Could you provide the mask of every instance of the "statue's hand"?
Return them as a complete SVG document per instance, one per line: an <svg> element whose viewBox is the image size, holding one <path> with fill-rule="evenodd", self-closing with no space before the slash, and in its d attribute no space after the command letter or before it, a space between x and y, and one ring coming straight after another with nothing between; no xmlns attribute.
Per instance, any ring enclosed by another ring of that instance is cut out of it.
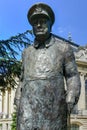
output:
<svg viewBox="0 0 87 130"><path fill-rule="evenodd" d="M67 102L67 109L69 114L70 114L74 107L74 104L69 102L68 104Z"/></svg>
<svg viewBox="0 0 87 130"><path fill-rule="evenodd" d="M74 93L75 92L71 91L67 94L66 100L67 104L67 108L69 115L74 107L75 103L75 98Z"/></svg>
<svg viewBox="0 0 87 130"><path fill-rule="evenodd" d="M18 99L14 99L14 104L16 105L17 109L19 108L19 104L20 100Z"/></svg>

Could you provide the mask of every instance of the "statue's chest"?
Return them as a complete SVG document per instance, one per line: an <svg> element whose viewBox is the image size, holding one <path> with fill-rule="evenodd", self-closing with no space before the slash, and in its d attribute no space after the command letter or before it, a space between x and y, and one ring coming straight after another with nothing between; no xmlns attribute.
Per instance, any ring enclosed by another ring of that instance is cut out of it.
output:
<svg viewBox="0 0 87 130"><path fill-rule="evenodd" d="M51 49L47 48L42 49L32 50L31 53L27 56L26 63L27 61L26 71L29 71L29 73L46 74L51 73L56 73L62 66L63 60L62 55L60 51L57 50L59 49L49 48Z"/></svg>
<svg viewBox="0 0 87 130"><path fill-rule="evenodd" d="M46 49L42 50L38 52L35 53L37 53L35 57L35 65L37 69L38 67L42 70L45 71L49 71L49 69L53 68L55 60L56 60L56 53L52 53L48 50L44 50Z"/></svg>

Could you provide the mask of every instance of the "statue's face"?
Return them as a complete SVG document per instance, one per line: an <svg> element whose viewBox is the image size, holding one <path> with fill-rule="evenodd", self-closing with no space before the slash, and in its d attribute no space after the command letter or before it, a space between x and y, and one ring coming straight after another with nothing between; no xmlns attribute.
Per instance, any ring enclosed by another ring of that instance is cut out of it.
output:
<svg viewBox="0 0 87 130"><path fill-rule="evenodd" d="M51 30L51 21L46 18L38 18L34 20L33 23L33 30L34 34L38 40L45 40L49 37Z"/></svg>

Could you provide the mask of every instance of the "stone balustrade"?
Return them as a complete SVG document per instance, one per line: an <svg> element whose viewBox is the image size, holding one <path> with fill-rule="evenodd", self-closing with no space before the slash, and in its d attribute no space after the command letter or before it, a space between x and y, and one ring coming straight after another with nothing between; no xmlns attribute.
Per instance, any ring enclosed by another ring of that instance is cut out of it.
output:
<svg viewBox="0 0 87 130"><path fill-rule="evenodd" d="M3 116L0 120L0 130L11 130L11 126L12 120L11 118L3 118Z"/></svg>

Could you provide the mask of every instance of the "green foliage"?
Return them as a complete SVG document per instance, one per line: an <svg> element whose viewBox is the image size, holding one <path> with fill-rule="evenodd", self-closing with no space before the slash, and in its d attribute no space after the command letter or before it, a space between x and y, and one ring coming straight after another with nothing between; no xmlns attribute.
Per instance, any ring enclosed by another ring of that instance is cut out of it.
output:
<svg viewBox="0 0 87 130"><path fill-rule="evenodd" d="M11 130L16 130L17 117L17 113L15 112L13 112L12 117L12 119Z"/></svg>
<svg viewBox="0 0 87 130"><path fill-rule="evenodd" d="M2 127L2 124L0 124L0 127Z"/></svg>
<svg viewBox="0 0 87 130"><path fill-rule="evenodd" d="M4 86L3 87L7 86L7 84L11 84L10 85L12 88L16 82L15 83L14 77L18 77L20 76L21 68L21 63L18 58L18 57L22 51L22 50L28 46L32 43L32 40L29 39L29 35L32 35L32 30L27 30L26 32L19 34L15 36L13 36L10 38L6 40L0 40L0 86Z"/></svg>
<svg viewBox="0 0 87 130"><path fill-rule="evenodd" d="M21 51L21 48L24 47L24 48L31 44L32 41L28 38L28 34L32 34L32 31L27 30L26 32L19 34L15 36L13 36L10 38L6 40L0 40L0 59L4 58L7 59L13 59L16 58L14 59L18 58L15 56L19 55L19 51Z"/></svg>
<svg viewBox="0 0 87 130"><path fill-rule="evenodd" d="M5 85L10 84L10 86L14 87L15 83L16 83L14 79L14 77L18 77L19 78L21 70L21 62L19 61L14 61L16 60L11 61L9 60L4 59L0 60L0 68L1 66L0 71L1 71L0 80L0 86L7 86Z"/></svg>

